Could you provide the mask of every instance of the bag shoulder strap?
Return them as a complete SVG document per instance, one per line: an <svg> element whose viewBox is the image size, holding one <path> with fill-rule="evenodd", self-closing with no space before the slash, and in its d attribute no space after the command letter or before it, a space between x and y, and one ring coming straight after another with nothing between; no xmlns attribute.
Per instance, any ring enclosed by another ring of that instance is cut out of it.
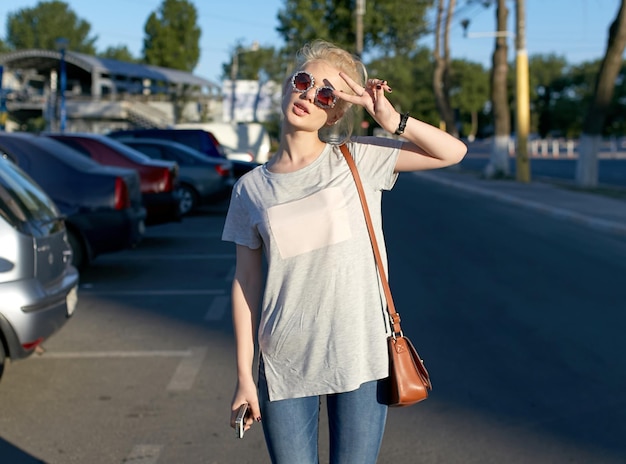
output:
<svg viewBox="0 0 626 464"><path fill-rule="evenodd" d="M364 214L370 239L376 262L382 283L387 303L387 309L390 319L393 338L398 334L402 335L400 323L400 317L395 308L388 280L385 272L380 253L378 244L362 184L360 176L353 158L345 144L339 145L342 153L348 164L355 182Z"/></svg>

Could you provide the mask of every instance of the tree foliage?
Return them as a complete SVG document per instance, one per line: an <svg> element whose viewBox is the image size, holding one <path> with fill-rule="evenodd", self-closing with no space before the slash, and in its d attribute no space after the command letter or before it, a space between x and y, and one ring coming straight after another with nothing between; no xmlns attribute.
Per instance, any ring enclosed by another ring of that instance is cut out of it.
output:
<svg viewBox="0 0 626 464"><path fill-rule="evenodd" d="M429 84L432 80L433 68L430 51L425 48L421 48L405 56L385 56L374 60L368 63L369 74L373 76L394 76L388 80L394 92L388 97L398 112L409 112L415 117L435 125L439 124L439 118L432 89Z"/></svg>
<svg viewBox="0 0 626 464"><path fill-rule="evenodd" d="M284 77L285 71L287 64L281 51L273 47L264 47L260 46L254 49L248 48L238 43L231 54L231 61L222 64L222 77L226 79L230 79L232 74L233 58L236 53L238 62L236 79L253 80L263 80L268 79L280 82Z"/></svg>
<svg viewBox="0 0 626 464"><path fill-rule="evenodd" d="M140 61L138 58L134 57L126 45L114 46L108 47L102 52L97 55L103 58L113 59L126 62L136 63Z"/></svg>
<svg viewBox="0 0 626 464"><path fill-rule="evenodd" d="M356 0L284 0L284 6L278 13L279 25L277 29L284 39L288 53L294 53L303 43L316 39L328 40L353 52L356 52L356 35L355 18ZM363 19L364 41L364 50L371 52L377 51L381 54L406 54L417 49L417 42L429 28L425 19L427 10L432 4L432 0L421 0L408 6L405 0L387 0L383 2L367 2L367 8Z"/></svg>
<svg viewBox="0 0 626 464"><path fill-rule="evenodd" d="M531 131L538 132L543 138L555 129L552 128L553 121L558 117L555 115L556 103L565 88L565 74L567 63L565 58L553 54L545 55L541 54L530 57L529 64L529 75L531 110Z"/></svg>
<svg viewBox="0 0 626 464"><path fill-rule="evenodd" d="M145 24L144 32L145 32L143 53L145 62L149 64L192 72L198 62L200 54L199 40L202 32L197 24L198 16L195 6L187 0L163 0L158 10L150 14Z"/></svg>
<svg viewBox="0 0 626 464"><path fill-rule="evenodd" d="M62 37L68 40L68 48L75 51L94 55L97 36L89 37L91 26L89 22L80 18L72 11L67 3L57 0L39 2L35 7L21 9L13 13L9 13L7 17L7 30L6 41L9 48L14 50L34 48L52 50L56 49L56 40Z"/></svg>
<svg viewBox="0 0 626 464"><path fill-rule="evenodd" d="M468 61L462 60L453 60L451 66L452 69L450 81L450 101L453 108L456 109L458 122L461 127L460 133L474 137L478 134L481 122L485 123L485 119L484 111L489 100L489 72L482 65Z"/></svg>

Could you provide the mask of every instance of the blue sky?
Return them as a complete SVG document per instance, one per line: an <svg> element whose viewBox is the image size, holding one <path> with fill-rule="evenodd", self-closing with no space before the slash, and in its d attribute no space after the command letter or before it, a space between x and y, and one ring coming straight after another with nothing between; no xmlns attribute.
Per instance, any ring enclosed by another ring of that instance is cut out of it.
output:
<svg viewBox="0 0 626 464"><path fill-rule="evenodd" d="M616 15L619 7L619 0L526 0L527 20L527 48L530 55L538 53L553 53L564 56L571 64L601 58L604 54L609 25ZM263 45L281 45L282 41L276 31L278 10L284 6L284 0L192 0L198 11L202 36L200 41L201 58L193 73L219 83L223 63L230 61L231 53L237 43L247 46L256 41ZM77 15L91 24L92 35L99 36L96 45L99 50L123 44L136 56L141 55L144 24L150 13L159 7L161 0L71 0L66 1ZM457 13L454 17L451 38L451 53L454 58L461 58L489 65L494 43L493 38L464 38L460 21L464 18L470 19L469 32L473 34L495 30L495 12L493 8L486 9L479 4L465 6L465 0L457 0ZM39 0L0 0L0 36L5 37L7 14L23 8L33 8ZM514 3L510 0L509 30L514 30ZM510 59L514 58L514 43L510 41ZM431 36L426 44L431 47L434 41Z"/></svg>

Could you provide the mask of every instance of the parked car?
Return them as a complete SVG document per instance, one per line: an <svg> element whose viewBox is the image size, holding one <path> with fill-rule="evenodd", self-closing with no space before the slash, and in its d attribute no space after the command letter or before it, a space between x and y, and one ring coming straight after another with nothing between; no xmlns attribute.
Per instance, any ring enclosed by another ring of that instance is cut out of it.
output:
<svg viewBox="0 0 626 464"><path fill-rule="evenodd" d="M164 139L177 142L188 146L202 153L209 158L227 159L227 155L216 138L211 132L199 129L138 129L134 130L120 130L109 133L108 136L116 139L122 137L127 138L131 137L136 138L153 138ZM257 162L244 161L236 159L232 159L233 171L233 175L238 178L258 166Z"/></svg>
<svg viewBox="0 0 626 464"><path fill-rule="evenodd" d="M180 200L181 214L187 215L201 205L220 201L229 198L234 181L232 173L232 163L228 160L208 158L197 151L183 144L162 139L136 138L118 138L119 141L151 158L156 159L174 161L179 165L179 182L178 189Z"/></svg>
<svg viewBox="0 0 626 464"><path fill-rule="evenodd" d="M0 377L3 375L7 357L14 361L28 357L45 340L59 330L72 315L77 304L78 270L70 264L72 252L67 240L63 217L53 202L35 182L13 163L4 157L0 157Z"/></svg>
<svg viewBox="0 0 626 464"><path fill-rule="evenodd" d="M239 150L223 144L220 144L222 150L225 154L227 159L232 160L236 160L250 162L254 162L254 156L252 152Z"/></svg>
<svg viewBox="0 0 626 464"><path fill-rule="evenodd" d="M147 212L146 224L151 225L180 220L180 200L175 193L178 181L178 166L175 162L158 160L154 160L131 148L115 140L100 134L63 133L49 133L45 136L63 143L102 165L115 166L135 169L139 174L141 181L142 200Z"/></svg>
<svg viewBox="0 0 626 464"><path fill-rule="evenodd" d="M30 134L0 132L0 154L14 162L40 185L66 218L68 240L73 250L73 264L80 268L87 266L98 255L130 248L139 243L145 232L146 212L141 203L139 174L134 170L100 165L65 145L50 138Z"/></svg>
<svg viewBox="0 0 626 464"><path fill-rule="evenodd" d="M267 162L271 156L271 139L266 129L261 123L249 122L188 122L176 124L173 128L180 129L202 129L212 133L223 147L231 147L236 152L251 153L254 161L261 164Z"/></svg>

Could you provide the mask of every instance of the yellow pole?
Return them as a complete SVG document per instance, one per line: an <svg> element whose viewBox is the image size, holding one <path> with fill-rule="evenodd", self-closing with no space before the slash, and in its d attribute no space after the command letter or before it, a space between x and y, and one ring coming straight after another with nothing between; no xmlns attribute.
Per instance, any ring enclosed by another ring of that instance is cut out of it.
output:
<svg viewBox="0 0 626 464"><path fill-rule="evenodd" d="M517 181L527 183L531 181L530 163L528 152L528 138L530 122L529 83L529 73L528 56L526 48L525 27L525 0L516 0L516 20L517 24L516 39L516 135L517 139L516 156L516 177Z"/></svg>

